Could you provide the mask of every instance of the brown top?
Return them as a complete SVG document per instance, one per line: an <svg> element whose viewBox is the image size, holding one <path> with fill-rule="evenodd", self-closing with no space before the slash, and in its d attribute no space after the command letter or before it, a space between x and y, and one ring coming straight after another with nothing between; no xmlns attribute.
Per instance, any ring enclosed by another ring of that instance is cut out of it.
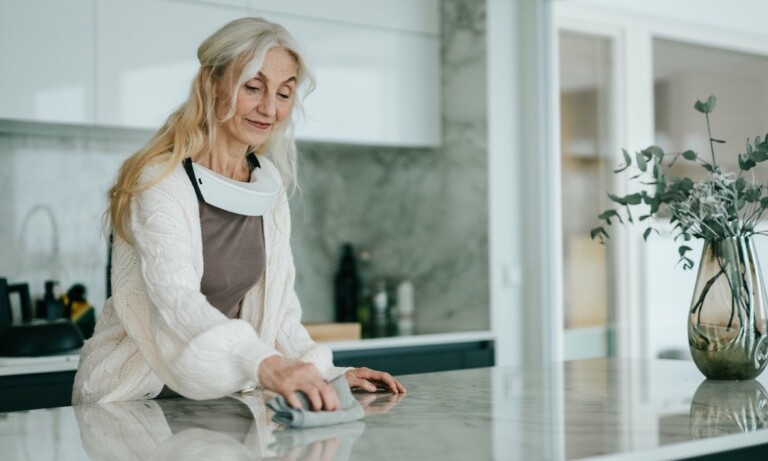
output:
<svg viewBox="0 0 768 461"><path fill-rule="evenodd" d="M257 283L265 271L265 246L263 234L262 216L245 216L229 212L199 201L203 249L204 270L201 285L201 290L211 304L230 318L239 318L241 303L247 291Z"/></svg>

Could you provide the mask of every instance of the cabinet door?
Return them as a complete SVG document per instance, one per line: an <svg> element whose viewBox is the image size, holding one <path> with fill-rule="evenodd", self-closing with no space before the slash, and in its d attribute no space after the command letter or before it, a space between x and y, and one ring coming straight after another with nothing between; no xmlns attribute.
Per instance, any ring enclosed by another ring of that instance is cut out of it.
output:
<svg viewBox="0 0 768 461"><path fill-rule="evenodd" d="M96 54L97 70L97 123L114 126L155 129L162 125L167 116L186 99L193 79L199 67L196 55L197 48L204 39L227 22L247 14L247 10L204 3L150 0L137 0L129 2L110 0L97 0Z"/></svg>
<svg viewBox="0 0 768 461"><path fill-rule="evenodd" d="M471 368L491 367L495 363L493 342L489 341L463 343L427 345L370 349L338 351L333 351L334 365L344 367L365 367L388 372L394 375L435 372Z"/></svg>
<svg viewBox="0 0 768 461"><path fill-rule="evenodd" d="M292 33L303 48L317 79L317 89L305 102L305 117L299 119L298 138L304 140L361 144L423 146L439 145L441 141L439 36L435 34L306 17L269 11L243 9L209 3L143 0L128 3L111 0L98 0L97 19L97 122L106 125L156 129L187 96L191 81L197 70L196 49L200 42L224 23L247 14L262 15L285 26Z"/></svg>
<svg viewBox="0 0 768 461"><path fill-rule="evenodd" d="M37 121L72 123L92 123L94 119L94 96L93 92L94 70L94 7L93 0L36 0L14 1L0 1L0 53L4 63L0 77L0 118Z"/></svg>
<svg viewBox="0 0 768 461"><path fill-rule="evenodd" d="M352 23L417 32L431 33L436 35L440 33L440 0L389 0L385 1L377 0L294 0L286 1L264 0L248 0L251 7L258 11L289 14L309 18L330 20L336 22ZM214 0L218 1L237 1L235 0Z"/></svg>
<svg viewBox="0 0 768 461"><path fill-rule="evenodd" d="M316 78L317 88L305 101L305 118L298 123L297 136L303 140L361 144L404 146L433 146L441 144L440 57L440 41L437 35L411 32L386 28L271 13L263 13L273 20L282 24L292 33L303 49Z"/></svg>

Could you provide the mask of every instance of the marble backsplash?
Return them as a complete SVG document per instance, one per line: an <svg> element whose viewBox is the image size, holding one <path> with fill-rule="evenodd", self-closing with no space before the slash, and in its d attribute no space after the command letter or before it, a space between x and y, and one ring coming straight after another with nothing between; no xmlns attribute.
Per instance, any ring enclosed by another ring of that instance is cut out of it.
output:
<svg viewBox="0 0 768 461"><path fill-rule="evenodd" d="M371 251L371 274L396 280L408 278L415 286L416 329L419 334L489 329L485 51L485 13L482 2L474 0L444 0L443 5L443 144L440 148L417 149L310 143L301 143L300 179L303 191L292 198L293 248L297 271L296 288L304 308L305 321L329 321L333 319L333 278L344 242ZM65 135L0 133L0 275L15 281L30 281L33 294L41 295L44 279L59 279L63 289L78 281L89 288L89 299L100 309L105 296L106 246L100 222L106 205L106 192L121 161L142 144L144 135L110 136L91 130L90 135Z"/></svg>

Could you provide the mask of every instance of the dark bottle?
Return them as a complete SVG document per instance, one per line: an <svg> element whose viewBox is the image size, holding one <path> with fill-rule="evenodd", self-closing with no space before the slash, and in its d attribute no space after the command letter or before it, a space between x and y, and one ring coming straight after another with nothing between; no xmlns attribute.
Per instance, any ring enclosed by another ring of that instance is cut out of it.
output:
<svg viewBox="0 0 768 461"><path fill-rule="evenodd" d="M335 276L334 285L334 292L336 321L341 322L355 322L357 319L357 311L359 304L360 281L353 249L351 244L347 243L343 245L342 254L338 270Z"/></svg>
<svg viewBox="0 0 768 461"><path fill-rule="evenodd" d="M54 320L62 318L65 316L65 307L62 302L58 299L56 292L58 285L58 281L46 280L44 284L45 290L43 299L37 302L36 311L37 317L49 320Z"/></svg>

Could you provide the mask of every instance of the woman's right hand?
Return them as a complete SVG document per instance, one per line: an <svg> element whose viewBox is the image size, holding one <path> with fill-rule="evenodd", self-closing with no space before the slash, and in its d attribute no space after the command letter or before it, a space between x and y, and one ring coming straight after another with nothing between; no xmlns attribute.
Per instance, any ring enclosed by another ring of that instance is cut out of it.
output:
<svg viewBox="0 0 768 461"><path fill-rule="evenodd" d="M340 403L338 396L333 388L322 376L316 367L312 364L291 359L278 355L273 355L263 360L260 364L258 374L261 385L265 388L283 395L290 406L296 409L302 409L302 404L295 394L296 391L301 391L306 395L311 405L311 411L334 411L339 409Z"/></svg>

